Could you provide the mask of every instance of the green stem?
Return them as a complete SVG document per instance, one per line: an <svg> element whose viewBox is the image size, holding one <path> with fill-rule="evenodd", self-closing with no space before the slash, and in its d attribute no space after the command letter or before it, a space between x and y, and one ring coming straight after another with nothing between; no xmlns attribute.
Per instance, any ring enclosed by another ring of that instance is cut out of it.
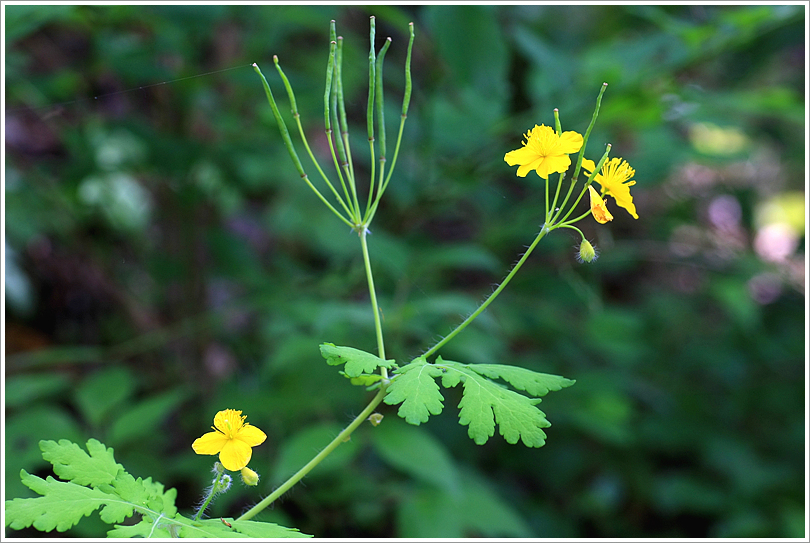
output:
<svg viewBox="0 0 810 543"><path fill-rule="evenodd" d="M343 42L343 38L338 35L337 40L338 44L336 57L335 80L336 109L339 114L339 119L335 124L336 128L339 132L339 136L336 141L342 142L342 147L344 150L343 167L347 178L350 184L352 193L354 197L354 208L359 211L359 204L357 200L357 196L356 183L350 146L348 124L343 93L342 74Z"/></svg>
<svg viewBox="0 0 810 543"><path fill-rule="evenodd" d="M589 138L598 116L600 110L602 97L608 85L605 81L602 86L598 95L594 112L590 123L585 133L583 140L583 144L578 157L575 167L574 174L572 178L573 183L577 181L578 176Z"/></svg>
<svg viewBox="0 0 810 543"><path fill-rule="evenodd" d="M376 28L375 23L376 21L374 16L370 16L370 39L369 62L369 89L367 107L367 126L368 138L370 142L374 142L373 114L374 110L374 102L376 79L376 67L375 38ZM372 157L372 167L373 165L373 155ZM374 178L372 174L372 179Z"/></svg>
<svg viewBox="0 0 810 543"><path fill-rule="evenodd" d="M292 87L278 61L278 57L274 55L273 60L278 73L282 80L289 98L292 110L293 116L297 124L299 135L312 162L321 177L330 189L338 201L343 207L349 217L353 216L352 215L347 205L339 195L329 179L321 167L314 155L306 137ZM326 203L331 206L317 190L310 185L319 197ZM347 220L344 219L350 226L353 224ZM307 182L309 178L304 178Z"/></svg>
<svg viewBox="0 0 810 543"><path fill-rule="evenodd" d="M245 513L235 520L239 521L247 520L252 518L271 504L299 481L328 456L332 451L349 438L355 429L367 419L381 402L386 394L388 388L384 385L374 397L364 410L316 456L272 493Z"/></svg>
<svg viewBox="0 0 810 543"><path fill-rule="evenodd" d="M214 495L217 493L217 488L222 478L224 472L218 472L217 476L211 487L211 489L203 503L201 507L196 514L193 519L194 521L198 521L200 517L207 508L212 500Z"/></svg>
<svg viewBox="0 0 810 543"><path fill-rule="evenodd" d="M362 249L366 274L373 313L378 346L378 355L381 359L385 360L385 350L382 330L373 277L369 255L367 240L368 228L363 228L359 233ZM381 368L382 377L387 379L387 368Z"/></svg>
<svg viewBox="0 0 810 543"><path fill-rule="evenodd" d="M428 358L453 338L465 328L486 309L486 308L501 292L511 280L528 258L539 242L550 230L548 226L544 224L543 227L527 250L498 287L470 316L448 335L426 352L423 356Z"/></svg>
<svg viewBox="0 0 810 543"><path fill-rule="evenodd" d="M593 180L600 171L606 160L612 147L612 144L607 144L605 152L589 177L579 195L567 212L562 218L559 218L559 213L555 218L556 224L570 224L588 215L590 211L587 212L579 218L572 221L567 220L572 213L587 190L587 187L592 184Z"/></svg>

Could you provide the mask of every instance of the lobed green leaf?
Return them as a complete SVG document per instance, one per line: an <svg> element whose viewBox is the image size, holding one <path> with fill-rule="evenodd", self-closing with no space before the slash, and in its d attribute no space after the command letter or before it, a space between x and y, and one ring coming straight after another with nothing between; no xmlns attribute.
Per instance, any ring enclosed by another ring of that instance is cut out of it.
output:
<svg viewBox="0 0 810 543"><path fill-rule="evenodd" d="M313 536L302 533L296 529L288 528L272 523L247 520L238 521L231 518L218 518L196 521L180 516L171 521L170 531L178 527L177 532L179 537L192 538L251 538L255 537L272 539L279 538L304 538Z"/></svg>
<svg viewBox="0 0 810 543"><path fill-rule="evenodd" d="M533 396L544 396L550 391L557 391L573 385L576 381L555 375L539 373L520 367L496 364L471 364L463 366L481 375L494 379L500 378L518 390L522 390Z"/></svg>
<svg viewBox="0 0 810 543"><path fill-rule="evenodd" d="M119 471L123 470L123 466L115 462L112 449L91 438L87 442L87 448L89 455L76 444L64 438L57 443L50 440L43 440L39 442L39 446L43 453L42 457L53 465L53 472L64 480L73 482L77 484L94 487L104 484L109 484L115 479Z"/></svg>
<svg viewBox="0 0 810 543"><path fill-rule="evenodd" d="M107 538L167 538L179 536L179 528L171 523L161 522L165 519L159 515L157 519L153 520L144 517L139 524L128 526L115 525L115 527L107 532Z"/></svg>
<svg viewBox="0 0 810 543"><path fill-rule="evenodd" d="M424 358L418 358L409 364L395 371L396 375L391 381L386 395L383 401L389 405L395 405L402 402L397 414L411 424L418 425L427 421L430 414L435 415L440 414L443 408L443 397L434 379L442 375L442 370L434 365L426 362Z"/></svg>
<svg viewBox="0 0 810 543"><path fill-rule="evenodd" d="M43 457L53 464L55 473L68 481L59 481L49 476L45 480L21 470L22 483L41 496L36 498L19 498L6 502L6 523L15 530L31 526L41 531L65 531L98 509L101 520L109 524L121 522L136 512L148 517L173 518L177 512L175 505L176 489L165 492L162 484L146 479L136 479L115 462L112 449L94 439L87 441L88 454L77 445L67 440L39 442Z"/></svg>
<svg viewBox="0 0 810 543"><path fill-rule="evenodd" d="M311 537L296 530L270 523L230 520L230 527L218 519L195 521L178 515L175 504L176 489L165 491L163 485L148 479L135 478L114 462L113 451L92 438L87 444L89 455L68 440L39 442L44 457L54 464L54 471L61 476L73 480L61 481L49 476L44 480L21 469L21 481L40 496L36 498L16 498L5 502L5 524L13 529L18 530L32 526L41 531L66 531L98 509L101 521L116 525L107 533L108 537L144 537L148 538L191 537L209 537L232 538L260 537L267 538ZM136 512L143 516L139 523L129 526L117 525ZM117 472L111 477L111 469L118 467Z"/></svg>
<svg viewBox="0 0 810 543"><path fill-rule="evenodd" d="M120 506L121 500L96 488L90 488L69 482L58 481L50 476L44 480L21 469L21 477L23 484L42 496L37 498L16 498L5 503L6 525L17 530L32 526L41 531L51 531L55 529L60 532L70 529L84 517L103 506L113 505L112 517L119 517L122 510ZM129 504L129 514L132 514L132 504Z"/></svg>
<svg viewBox="0 0 810 543"><path fill-rule="evenodd" d="M459 405L460 410L459 419L460 424L469 426L468 435L479 445L486 443L489 438L493 436L496 423L499 427L499 432L509 444L516 444L520 439L527 447L540 447L544 445L546 436L542 429L551 426L544 413L535 406L541 399L526 397L486 378L473 370L467 365L443 360L439 358L436 365L447 370L444 374L442 384L446 387L456 386L459 382L463 383L464 393Z"/></svg>
<svg viewBox="0 0 810 543"><path fill-rule="evenodd" d="M334 366L345 364L345 372L348 377L353 378L358 377L362 374L367 374L372 373L379 367L383 367L389 369L396 367L395 360L384 360L370 353L349 347L337 346L331 343L325 343L320 345L320 350L327 363Z"/></svg>

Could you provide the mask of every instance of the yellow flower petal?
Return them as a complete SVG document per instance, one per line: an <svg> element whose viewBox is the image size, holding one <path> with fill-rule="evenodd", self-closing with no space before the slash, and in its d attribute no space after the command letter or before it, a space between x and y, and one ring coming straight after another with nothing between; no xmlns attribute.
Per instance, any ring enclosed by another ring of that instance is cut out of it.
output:
<svg viewBox="0 0 810 543"><path fill-rule="evenodd" d="M228 438L223 434L219 432L209 432L198 438L193 442L192 447L196 454L207 455L213 455L219 453L228 441Z"/></svg>
<svg viewBox="0 0 810 543"><path fill-rule="evenodd" d="M582 135L574 131L565 131L560 137L559 145L561 152L568 154L576 153L581 149L584 139Z"/></svg>
<svg viewBox="0 0 810 543"><path fill-rule="evenodd" d="M528 163L538 159L538 156L530 149L524 146L523 148L511 151L505 154L504 160L511 166Z"/></svg>
<svg viewBox="0 0 810 543"><path fill-rule="evenodd" d="M591 160L583 157L583 159L581 165L583 169L587 171L588 176L590 176L591 172L594 172L593 171L595 167L595 163Z"/></svg>
<svg viewBox="0 0 810 543"><path fill-rule="evenodd" d="M550 174L564 172L569 168L571 161L567 155L560 155L562 156L547 157L540 166L537 167L538 175L546 180Z"/></svg>
<svg viewBox="0 0 810 543"><path fill-rule="evenodd" d="M246 423L235 438L242 441L251 447L257 446L264 442L267 437L265 433L256 427Z"/></svg>
<svg viewBox="0 0 810 543"><path fill-rule="evenodd" d="M603 224L609 221L613 220L613 216L608 210L603 200L593 187L590 184L588 187L590 195L592 214L595 220L601 224Z"/></svg>
<svg viewBox="0 0 810 543"><path fill-rule="evenodd" d="M239 471L248 464L252 455L252 448L244 442L236 439L234 440L229 440L225 445L219 455L219 459L225 468L232 471Z"/></svg>
<svg viewBox="0 0 810 543"><path fill-rule="evenodd" d="M215 415L214 424L215 428L230 438L232 438L242 427L244 423L245 417L241 415L241 411L230 409L225 409L227 410L220 411Z"/></svg>
<svg viewBox="0 0 810 543"><path fill-rule="evenodd" d="M520 177L526 177L529 171L535 170L542 161L542 158L524 165L519 166L516 175Z"/></svg>

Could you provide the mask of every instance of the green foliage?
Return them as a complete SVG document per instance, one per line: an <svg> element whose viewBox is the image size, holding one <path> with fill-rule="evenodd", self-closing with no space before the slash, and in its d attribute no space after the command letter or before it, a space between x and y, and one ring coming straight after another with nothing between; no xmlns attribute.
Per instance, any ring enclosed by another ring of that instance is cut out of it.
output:
<svg viewBox="0 0 810 543"><path fill-rule="evenodd" d="M376 388L375 385L383 379L382 375L376 374L363 374L356 377L351 377L343 372L338 372L348 378L353 385L365 386L369 389Z"/></svg>
<svg viewBox="0 0 810 543"><path fill-rule="evenodd" d="M371 434L374 449L381 458L391 466L430 486L440 488L446 493L457 495L461 490L461 475L453 459L440 440L423 430L396 420L384 420Z"/></svg>
<svg viewBox="0 0 810 543"><path fill-rule="evenodd" d="M171 537L192 538L299 538L313 537L293 529L287 528L271 523L246 520L239 521L228 517L195 521L181 516L176 516L170 519L164 519L158 518L157 522L150 522L143 520L138 524L131 526L117 526L108 532L108 537L158 537L167 538Z"/></svg>
<svg viewBox="0 0 810 543"><path fill-rule="evenodd" d="M98 509L102 521L116 526L108 532L108 537L240 537L309 537L295 530L272 524L247 521L233 521L230 528L217 519L193 521L177 514L175 488L164 492L164 486L150 478L136 479L115 462L112 450L93 438L87 441L87 452L68 440L39 442L43 458L51 463L54 471L64 482L49 476L44 480L23 470L20 474L23 484L41 496L36 498L16 498L5 502L5 524L15 530L31 526L41 531L66 531ZM129 526L117 525L137 512L143 518L139 523Z"/></svg>
<svg viewBox="0 0 810 543"><path fill-rule="evenodd" d="M526 390L531 394L541 396L552 390L557 390L572 385L575 381L552 375L539 374L520 368L488 364L481 368L476 365L469 365L443 360L439 357L435 365L443 369L442 382L443 387L455 387L460 381L464 387L464 395L459 405L461 409L459 416L460 424L469 426L468 434L477 444L482 445L494 434L495 423L499 424L499 432L509 444L516 444L519 438L528 447L539 447L544 446L546 435L541 429L550 426L543 412L536 408L540 398L530 398L509 390L485 377L499 377L519 390Z"/></svg>
<svg viewBox="0 0 810 543"><path fill-rule="evenodd" d="M49 475L45 480L21 470L22 483L43 497L36 498L16 498L6 503L6 524L15 529L31 526L43 531L65 531L96 510L100 509L100 518L108 524L119 523L136 512L155 521L159 518L173 518L177 512L174 503L176 493L174 489L164 492L162 485L149 479L135 479L114 461L113 451L92 438L86 443L89 455L73 443L66 440L40 442L43 458L51 462L55 473L67 482L58 481Z"/></svg>
<svg viewBox="0 0 810 543"><path fill-rule="evenodd" d="M384 401L388 405L402 404L398 411L399 416L411 424L418 425L427 421L430 415L439 415L443 408L443 397L435 379L441 377L441 385L447 389L463 383L463 396L459 404L460 409L459 420L461 425L469 425L468 436L481 446L493 435L496 423L499 427L499 432L509 444L516 444L520 439L527 447L540 447L544 445L546 436L542 429L550 426L543 413L535 406L542 400L525 396L506 388L490 379L502 379L517 389L526 391L533 396L542 396L549 392L573 385L575 381L558 376L538 373L523 368L490 364L463 364L437 358L436 364L429 364L421 357L396 370Z"/></svg>
<svg viewBox="0 0 810 543"><path fill-rule="evenodd" d="M460 477L460 486L456 492L449 492L442 488L433 486L422 486L407 494L397 513L397 521L403 538L450 538L473 537L528 537L533 534L529 526L504 499L499 496L483 481L479 477L461 470Z"/></svg>

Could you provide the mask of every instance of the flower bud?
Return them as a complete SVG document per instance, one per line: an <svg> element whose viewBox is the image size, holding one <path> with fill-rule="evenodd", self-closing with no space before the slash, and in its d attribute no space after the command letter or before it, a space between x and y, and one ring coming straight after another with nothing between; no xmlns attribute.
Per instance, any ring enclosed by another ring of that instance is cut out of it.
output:
<svg viewBox="0 0 810 543"><path fill-rule="evenodd" d="M223 473L217 482L216 480L213 485L212 492L214 494L223 493L228 491L231 486L232 479L230 475L226 473Z"/></svg>
<svg viewBox="0 0 810 543"><path fill-rule="evenodd" d="M590 185L588 186L590 197L592 214L595 220L601 224L608 222L613 220L613 216L608 210L604 201L596 190Z"/></svg>
<svg viewBox="0 0 810 543"><path fill-rule="evenodd" d="M367 420L374 426L378 426L381 422L383 418L383 415L379 413L374 413L369 416Z"/></svg>
<svg viewBox="0 0 810 543"><path fill-rule="evenodd" d="M241 471L241 475L243 483L249 486L256 486L259 481L259 475L254 471L248 467L244 467Z"/></svg>
<svg viewBox="0 0 810 543"><path fill-rule="evenodd" d="M583 238L578 252L576 256L578 262L583 263L589 263L594 261L598 258L599 254L597 249L587 240Z"/></svg>

